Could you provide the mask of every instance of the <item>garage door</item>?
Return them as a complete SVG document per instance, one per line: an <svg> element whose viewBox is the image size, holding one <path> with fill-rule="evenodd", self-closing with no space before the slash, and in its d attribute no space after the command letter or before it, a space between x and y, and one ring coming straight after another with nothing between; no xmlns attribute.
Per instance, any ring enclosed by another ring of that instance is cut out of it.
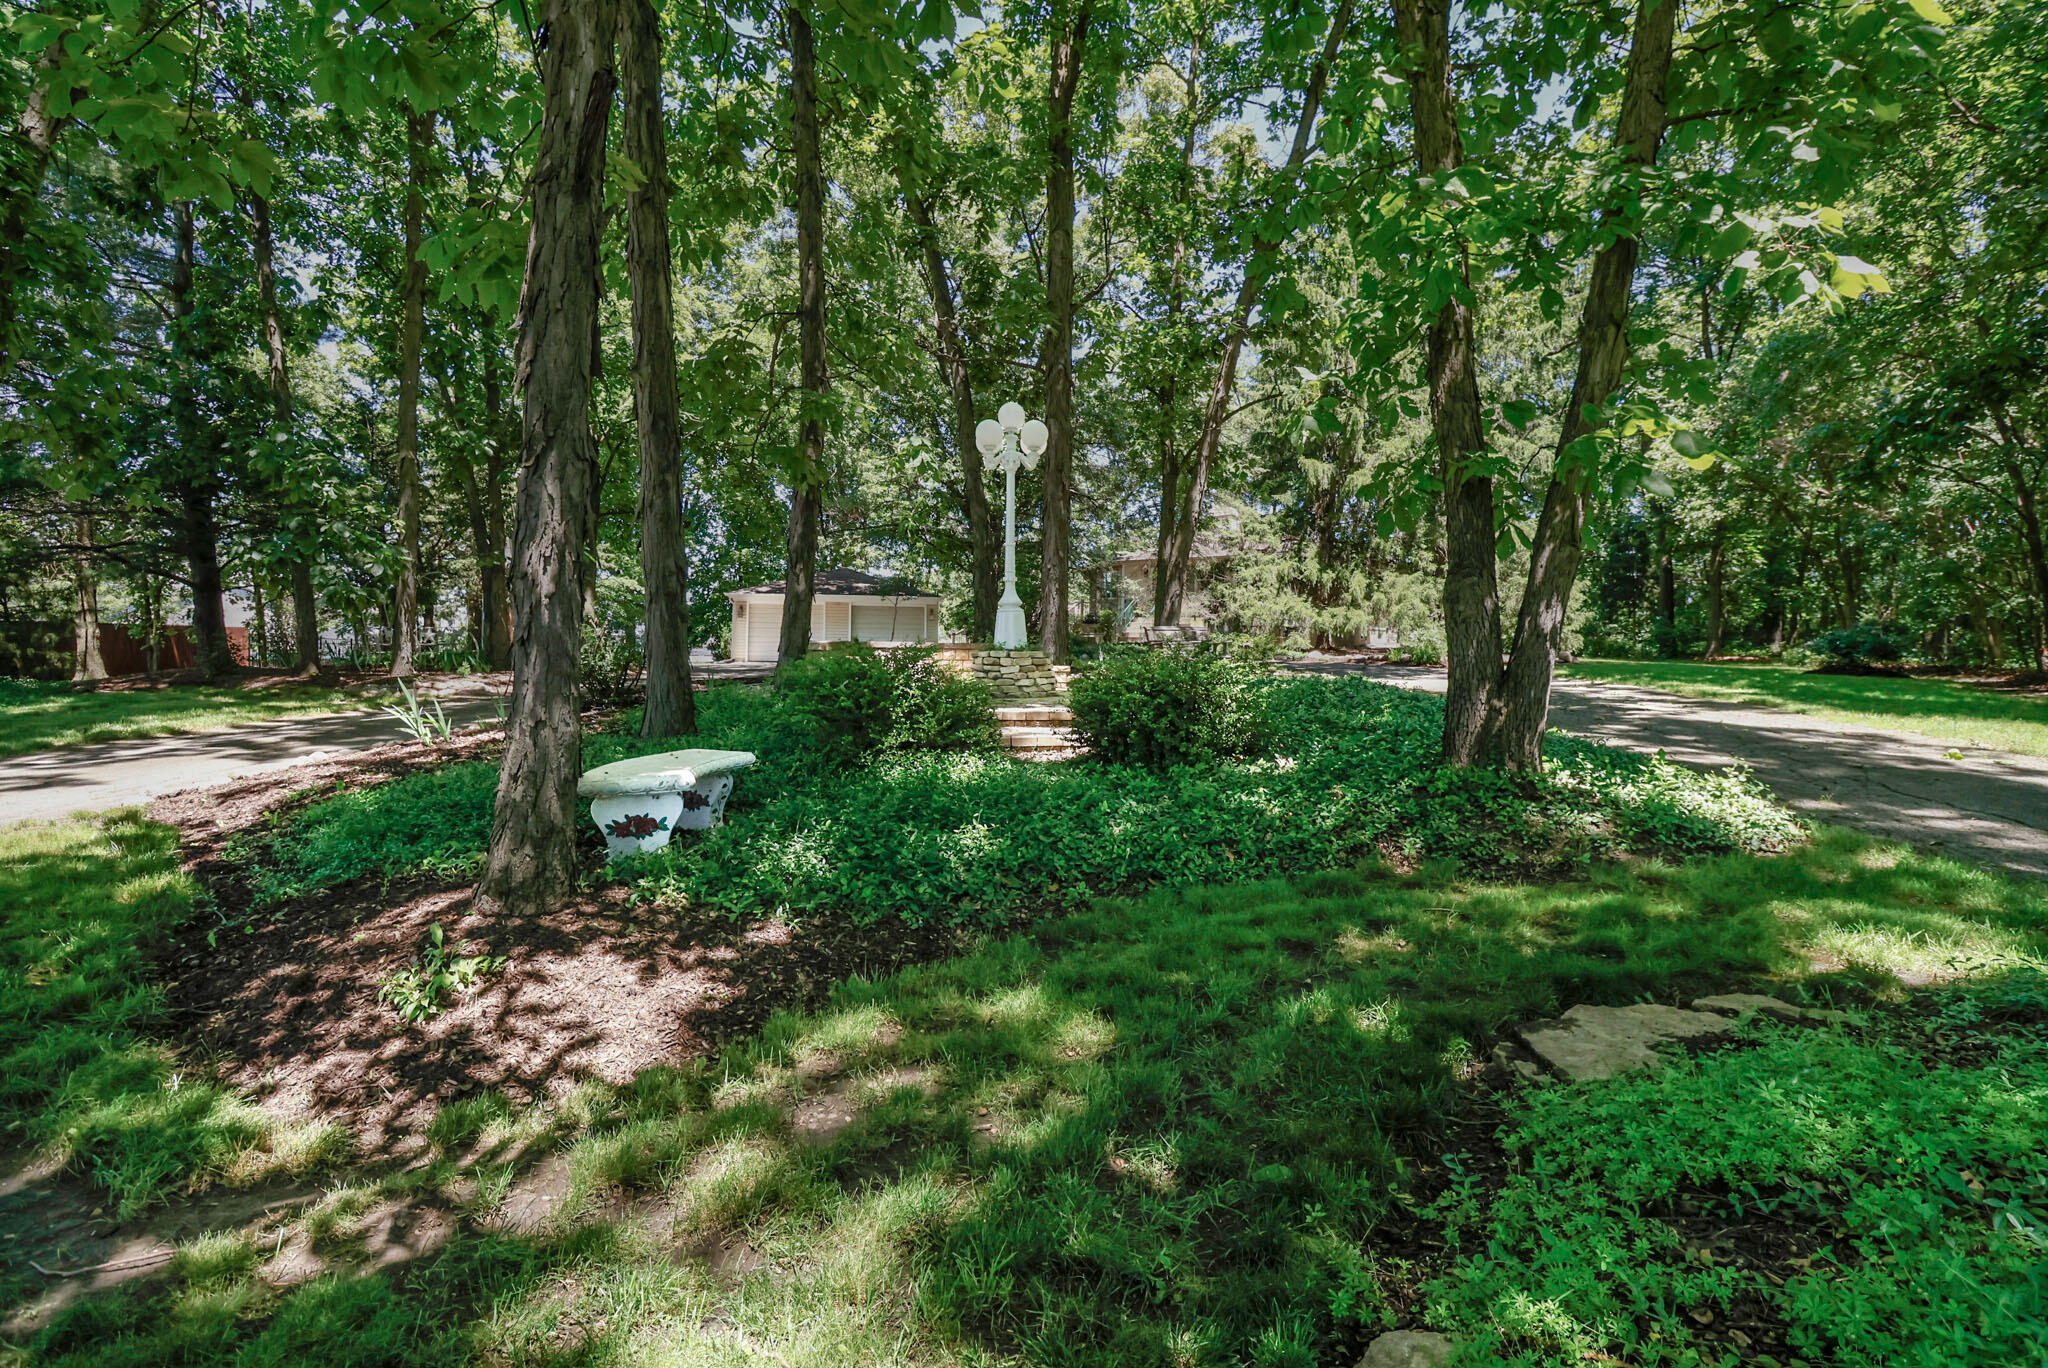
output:
<svg viewBox="0 0 2048 1368"><path fill-rule="evenodd" d="M890 606L886 605L855 605L853 616L853 637L860 641L907 641L922 639L923 605Z"/></svg>
<svg viewBox="0 0 2048 1368"><path fill-rule="evenodd" d="M779 645L781 622L781 599L755 600L749 604L747 617L749 640L745 660L773 662L779 658Z"/></svg>

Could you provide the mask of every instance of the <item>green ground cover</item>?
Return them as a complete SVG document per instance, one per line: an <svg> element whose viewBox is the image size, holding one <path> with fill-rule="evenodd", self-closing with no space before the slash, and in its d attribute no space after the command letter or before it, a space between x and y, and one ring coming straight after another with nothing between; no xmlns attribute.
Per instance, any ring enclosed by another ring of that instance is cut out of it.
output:
<svg viewBox="0 0 2048 1368"><path fill-rule="evenodd" d="M2002 693L1955 680L1819 674L1793 667L1767 664L1710 664L1697 662L1588 660L1576 662L1561 670L1569 677L1612 681L1713 700L1770 706L1838 721L1920 734L1961 746L1973 745L2048 757L2048 698Z"/></svg>
<svg viewBox="0 0 2048 1368"><path fill-rule="evenodd" d="M157 689L84 690L66 683L0 679L0 757L97 742L226 731L248 724L308 713L330 713L364 709L374 701L359 692L312 685L272 685L259 690L233 686L169 686Z"/></svg>
<svg viewBox="0 0 2048 1368"><path fill-rule="evenodd" d="M861 764L823 762L788 725L772 693L743 685L710 689L700 704L701 745L756 751L764 761L740 779L722 827L622 869L644 897L753 915L833 909L867 919L946 920L998 925L1022 915L1078 907L1097 894L1265 877L1304 869L1343 867L1375 854L1406 860L1448 859L1487 872L1571 871L1622 852L1679 854L1776 850L1796 838L1798 827L1761 787L1738 775L1705 775L1664 760L1554 735L1548 776L1531 788L1497 773L1452 774L1435 765L1442 706L1437 699L1355 678L1296 677L1261 682L1255 757L1165 771L1089 762L1037 766L990 753L913 754ZM459 878L479 867L489 832L497 769L480 761L325 799L280 826L255 875L268 898L300 896L369 874L397 875L423 870ZM629 715L621 732L587 739L587 766L671 744L634 739Z"/></svg>
<svg viewBox="0 0 2048 1368"><path fill-rule="evenodd" d="M1402 876L1371 868L1101 901L943 963L840 987L824 1011L780 1017L724 1055L518 1111L487 1094L447 1106L431 1128L433 1156L399 1174L339 1180L279 1245L305 1240L335 1267L288 1288L262 1277L274 1244L235 1233L192 1242L163 1281L83 1301L19 1348L25 1362L71 1365L241 1364L1088 1365L1343 1365L1401 1307L1526 1364L1584 1364L1587 1350L1639 1365L1738 1362L1694 1314L1765 1296L1802 1362L1853 1365L2014 1363L2040 1345L2045 1011L2037 977L2048 947L2048 903L2041 889L1827 829L1792 853L1613 866L1561 883L1473 882L1439 869ZM1503 1024L1580 1001L1623 1002L1735 984L1855 1008L1850 1026L1798 1033L1759 1028L1753 1046L1674 1067L1660 1078L1540 1092L1508 1105L1511 1168L1503 1185L1440 1183L1470 1158L1447 1120L1470 1100L1464 1080ZM1657 1204L1669 1193L1769 1204L1820 1238L1808 1276L1760 1291L1684 1256ZM394 1200L461 1217L448 1244L405 1267L371 1272L347 1261ZM492 1228L489 1217L550 1152L567 1174L561 1205L538 1229ZM1907 971L1977 975L1914 1016L1885 1005ZM1454 1241L1449 1257L1395 1234L1420 1224ZM853 1115L844 1129L805 1129L821 1100Z"/></svg>

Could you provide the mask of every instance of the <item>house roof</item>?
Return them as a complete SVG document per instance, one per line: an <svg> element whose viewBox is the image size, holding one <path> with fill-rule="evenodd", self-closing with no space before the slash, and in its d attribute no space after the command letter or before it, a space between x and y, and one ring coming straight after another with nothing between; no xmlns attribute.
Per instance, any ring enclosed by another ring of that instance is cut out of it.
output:
<svg viewBox="0 0 2048 1368"><path fill-rule="evenodd" d="M814 596L841 596L907 598L933 598L938 597L920 590L905 576L879 577L862 572L845 569L818 571L814 581ZM730 591L729 597L748 595L781 595L786 593L787 580L782 580Z"/></svg>

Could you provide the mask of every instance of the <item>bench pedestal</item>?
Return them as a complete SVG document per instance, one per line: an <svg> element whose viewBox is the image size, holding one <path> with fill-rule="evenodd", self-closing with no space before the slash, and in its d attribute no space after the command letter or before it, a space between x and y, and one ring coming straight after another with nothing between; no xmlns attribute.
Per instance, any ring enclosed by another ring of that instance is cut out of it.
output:
<svg viewBox="0 0 2048 1368"><path fill-rule="evenodd" d="M615 762L586 772L579 783L579 794L590 801L592 814L613 858L663 849L677 829L707 829L720 823L734 784L735 772L756 763L751 753L699 749L664 753Z"/></svg>
<svg viewBox="0 0 2048 1368"><path fill-rule="evenodd" d="M645 853L665 846L676 829L707 829L719 823L734 782L729 773L677 792L595 798L591 800L592 815L605 838L611 856Z"/></svg>

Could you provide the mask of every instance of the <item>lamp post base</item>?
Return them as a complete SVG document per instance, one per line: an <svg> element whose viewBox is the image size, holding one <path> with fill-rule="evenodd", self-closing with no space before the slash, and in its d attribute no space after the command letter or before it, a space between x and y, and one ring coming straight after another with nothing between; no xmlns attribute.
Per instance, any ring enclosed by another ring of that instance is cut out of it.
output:
<svg viewBox="0 0 2048 1368"><path fill-rule="evenodd" d="M999 604L993 632L993 645L1000 649L1018 649L1027 645L1027 624L1022 604L1007 597Z"/></svg>

